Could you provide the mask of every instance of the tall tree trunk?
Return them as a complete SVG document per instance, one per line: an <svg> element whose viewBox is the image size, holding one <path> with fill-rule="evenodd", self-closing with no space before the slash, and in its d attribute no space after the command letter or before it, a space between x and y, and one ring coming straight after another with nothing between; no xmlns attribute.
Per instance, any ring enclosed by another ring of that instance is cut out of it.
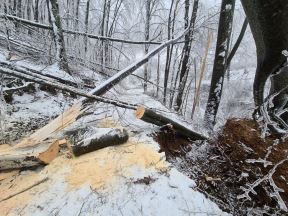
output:
<svg viewBox="0 0 288 216"><path fill-rule="evenodd" d="M179 79L179 88L178 94L176 100L176 104L175 108L178 112L182 104L184 90L187 80L189 72L189 65L188 65L190 53L191 52L192 42L194 34L195 24L197 15L199 0L194 0L194 2L190 23L190 27L188 35L186 35L185 39L185 43L183 49L183 57L181 61L180 60L181 68ZM188 13L185 17L185 23L186 29L188 26L188 20L189 18ZM187 8L189 13L189 6L185 6L187 7L186 12ZM189 5L189 0L188 3Z"/></svg>
<svg viewBox="0 0 288 216"><path fill-rule="evenodd" d="M21 18L22 18L22 0L17 0L17 16Z"/></svg>
<svg viewBox="0 0 288 216"><path fill-rule="evenodd" d="M85 31L86 35L88 33L89 23L89 18L90 4L90 0L87 0L86 9L85 24ZM85 53L87 59L87 49L88 37L86 36L85 36L84 40L85 38L84 44L85 42Z"/></svg>
<svg viewBox="0 0 288 216"><path fill-rule="evenodd" d="M39 22L39 0L35 0L34 16L34 20L35 22Z"/></svg>
<svg viewBox="0 0 288 216"><path fill-rule="evenodd" d="M52 7L50 11L51 20L51 24L53 28L53 34L56 46L56 60L58 61L60 69L64 70L65 71L70 74L69 68L66 51L65 46L63 31L62 26L59 9L58 0L50 0L50 2ZM52 9L52 14L51 12Z"/></svg>
<svg viewBox="0 0 288 216"><path fill-rule="evenodd" d="M237 51L242 41L245 34L246 30L248 26L248 20L246 17L245 19L242 26L240 33L232 49L227 58L227 67L229 67L233 58Z"/></svg>
<svg viewBox="0 0 288 216"><path fill-rule="evenodd" d="M209 95L207 104L205 112L204 120L207 125L211 130L216 123L216 117L220 102L222 93L224 78L227 67L227 57L229 49L230 40L232 29L233 18L235 5L235 0L222 0L221 10L220 15L217 40L215 56L211 82Z"/></svg>
<svg viewBox="0 0 288 216"><path fill-rule="evenodd" d="M166 104L167 95L167 91L170 68L171 59L170 54L171 56L171 46L169 46L167 47L166 56L166 61L164 75L164 88L163 103ZM174 2L174 0L172 0L171 5L169 11L168 24L167 22L168 30L167 28L168 40L172 39L171 38L172 20L172 16L171 18ZM176 8L175 9L176 11Z"/></svg>
<svg viewBox="0 0 288 216"><path fill-rule="evenodd" d="M276 127L288 130L287 125L287 119L287 114L282 115L281 113L275 120L275 111L283 109L281 99L287 97L288 91L286 87L276 94L278 95L272 95L283 87L287 85L287 70L286 66L287 58L284 54L283 50L287 50L288 44L288 15L287 11L288 5L288 1L282 0L267 1L261 0L256 0L252 1L248 0L241 0L244 9L256 44L257 56L257 67L253 87L254 101L259 115L263 117L266 124L274 129ZM264 99L264 89L267 79L274 73L278 74L271 76L271 90L266 102ZM275 107L269 107L269 103L272 98Z"/></svg>
<svg viewBox="0 0 288 216"><path fill-rule="evenodd" d="M76 18L75 27L74 27L76 31L78 30L79 32L79 14L80 0L77 0L76 6L76 10L75 14Z"/></svg>
<svg viewBox="0 0 288 216"><path fill-rule="evenodd" d="M146 0L145 4L146 8L146 14L145 31L145 41L149 41L150 33L150 29L151 11L151 0ZM144 92L147 92L147 88L148 72L148 63L144 65ZM147 44L145 44L145 56L148 53L149 49L149 45Z"/></svg>
<svg viewBox="0 0 288 216"><path fill-rule="evenodd" d="M107 7L107 0L104 1L103 9L102 22L101 20L100 35L103 36L104 36L105 30L105 23ZM105 42L103 41L101 41L101 47L100 60L102 67L102 73L104 70L105 62L104 64L105 58L105 51L104 46Z"/></svg>
<svg viewBox="0 0 288 216"><path fill-rule="evenodd" d="M111 0L108 0L107 5L106 13L107 15L105 23L105 35L107 38L109 31L109 26L110 16L111 4ZM105 41L104 49L105 63L107 65L109 65L109 41Z"/></svg>

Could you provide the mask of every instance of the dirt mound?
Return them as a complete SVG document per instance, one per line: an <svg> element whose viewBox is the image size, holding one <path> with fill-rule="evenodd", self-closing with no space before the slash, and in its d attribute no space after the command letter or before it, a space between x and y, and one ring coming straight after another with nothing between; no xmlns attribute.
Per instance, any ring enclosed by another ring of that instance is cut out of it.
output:
<svg viewBox="0 0 288 216"><path fill-rule="evenodd" d="M219 147L223 149L224 153L229 159L232 166L239 170L242 170L241 176L245 177L246 181L242 188L243 193L237 197L240 199L253 199L260 206L268 205L272 207L278 206L283 210L287 211L288 201L288 141L276 135L271 135L264 138L261 137L261 132L257 124L251 120L229 119L226 124L221 135L218 140Z"/></svg>
<svg viewBox="0 0 288 216"><path fill-rule="evenodd" d="M180 170L193 179L197 181L198 189L216 202L223 210L227 210L234 215L270 215L282 215L287 213L288 199L288 141L276 135L271 135L264 138L261 137L261 131L255 121L246 119L229 119L217 137L211 141L193 143L187 144L192 148L186 148L185 154L178 154L174 159L168 156L168 160L176 166ZM178 150L183 150L183 146L179 146ZM158 141L163 149L163 144Z"/></svg>

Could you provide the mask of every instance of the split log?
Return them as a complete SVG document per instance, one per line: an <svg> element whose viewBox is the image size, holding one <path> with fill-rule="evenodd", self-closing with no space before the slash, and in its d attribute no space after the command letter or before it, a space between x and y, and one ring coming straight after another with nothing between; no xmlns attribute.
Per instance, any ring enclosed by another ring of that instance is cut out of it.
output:
<svg viewBox="0 0 288 216"><path fill-rule="evenodd" d="M169 117L163 113L160 113L155 110L151 109L148 109L143 106L139 106L137 109L135 114L137 118L142 120L148 123L151 123L155 125L161 126L169 124L171 124L178 134L184 137L187 137L193 140L207 140L208 138L201 134L194 131L182 123L177 121L176 119L173 119Z"/></svg>
<svg viewBox="0 0 288 216"><path fill-rule="evenodd" d="M129 137L127 132L125 129L113 128L105 128L85 127L87 128L83 128L72 131L66 132L67 139L70 141L70 146L72 151L75 156L79 156L83 154L98 150L106 147L113 146L125 143L128 139Z"/></svg>
<svg viewBox="0 0 288 216"><path fill-rule="evenodd" d="M15 148L11 147L4 150L0 152L0 170L4 170L24 168L35 167L42 165L48 164L54 159L57 157L59 150L59 145L64 143L67 141L59 140L48 140L32 147L19 148Z"/></svg>

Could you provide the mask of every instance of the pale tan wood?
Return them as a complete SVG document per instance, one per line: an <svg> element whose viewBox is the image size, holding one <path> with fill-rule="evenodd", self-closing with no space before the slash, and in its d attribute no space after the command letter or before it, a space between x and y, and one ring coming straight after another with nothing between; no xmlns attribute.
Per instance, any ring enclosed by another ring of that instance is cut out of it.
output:
<svg viewBox="0 0 288 216"><path fill-rule="evenodd" d="M51 138L54 133L55 135L58 131L59 132L74 122L75 122L76 118L84 111L80 109L83 107L81 102L78 103L74 105L62 114L45 126L38 130L32 134L27 138L25 138L19 143L15 146L16 148L21 147L26 147L33 146L40 143L48 138Z"/></svg>
<svg viewBox="0 0 288 216"><path fill-rule="evenodd" d="M33 146L19 147L15 147L5 148L5 150L0 152L0 170L18 169L21 168L33 167L41 165L48 164L58 156L59 149L59 145L64 143L67 141L59 140L55 140L51 139L51 140L42 141L41 143L36 144Z"/></svg>
<svg viewBox="0 0 288 216"><path fill-rule="evenodd" d="M136 111L135 114L135 115L137 119L141 119L143 116L145 112L145 108L142 104L141 106L138 106Z"/></svg>

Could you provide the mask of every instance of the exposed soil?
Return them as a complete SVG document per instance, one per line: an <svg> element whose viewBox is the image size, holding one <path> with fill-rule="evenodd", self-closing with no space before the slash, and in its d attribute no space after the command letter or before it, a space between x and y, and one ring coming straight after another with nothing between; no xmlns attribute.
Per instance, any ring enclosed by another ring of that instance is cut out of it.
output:
<svg viewBox="0 0 288 216"><path fill-rule="evenodd" d="M163 146L163 136L166 137L164 132L157 134L156 139L165 150L166 155L168 155L167 159L197 182L198 188L217 203L224 210L228 211L234 215L285 215L287 211L285 209L288 204L288 141L276 135L271 135L265 138L261 138L261 132L258 126L254 121L246 119L229 119L221 132L213 141L188 144L182 140L172 139L168 136L172 143L179 143L177 145L166 142ZM177 151L177 155L172 153ZM174 149L176 145L178 148Z"/></svg>

